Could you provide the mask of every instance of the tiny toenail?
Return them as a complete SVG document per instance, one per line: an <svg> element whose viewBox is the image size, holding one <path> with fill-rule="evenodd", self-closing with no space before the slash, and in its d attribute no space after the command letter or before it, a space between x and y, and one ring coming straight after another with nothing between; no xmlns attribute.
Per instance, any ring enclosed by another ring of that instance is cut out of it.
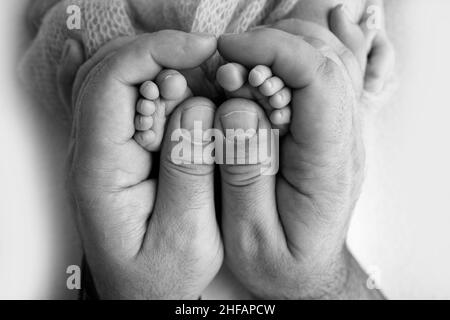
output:
<svg viewBox="0 0 450 320"><path fill-rule="evenodd" d="M68 56L72 48L72 40L67 40L64 45L63 50L62 56L61 57L61 61L65 61L66 57Z"/></svg>
<svg viewBox="0 0 450 320"><path fill-rule="evenodd" d="M259 123L258 114L254 112L246 111L236 111L223 115L221 118L221 122L226 135L227 135L227 130L242 130L246 133L248 133L247 137L249 138L254 135L255 135L258 128Z"/></svg>
<svg viewBox="0 0 450 320"><path fill-rule="evenodd" d="M351 10L348 6L349 5L341 4L337 6L339 7L339 9L343 12L346 19L350 22L356 24L357 22L352 11Z"/></svg>
<svg viewBox="0 0 450 320"><path fill-rule="evenodd" d="M140 89L140 93L146 98L150 100L156 100L159 96L159 89L157 85L155 83L151 82L147 82L143 84Z"/></svg>

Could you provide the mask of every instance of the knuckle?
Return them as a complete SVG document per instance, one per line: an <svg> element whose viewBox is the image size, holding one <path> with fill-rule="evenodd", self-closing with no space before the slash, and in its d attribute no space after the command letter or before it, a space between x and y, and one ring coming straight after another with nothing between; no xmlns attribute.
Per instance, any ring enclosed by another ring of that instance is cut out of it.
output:
<svg viewBox="0 0 450 320"><path fill-rule="evenodd" d="M185 180L188 176L192 180L198 179L202 177L211 175L214 171L214 166L210 165L202 164L196 164L187 162L183 162L179 163L172 160L173 159L168 159L163 165L165 173L173 178L179 178L184 177ZM194 184L190 186L197 190L197 186L194 180Z"/></svg>

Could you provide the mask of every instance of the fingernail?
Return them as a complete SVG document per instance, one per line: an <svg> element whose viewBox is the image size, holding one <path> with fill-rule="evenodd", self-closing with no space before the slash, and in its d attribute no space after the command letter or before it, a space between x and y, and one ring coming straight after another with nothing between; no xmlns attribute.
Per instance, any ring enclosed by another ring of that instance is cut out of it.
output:
<svg viewBox="0 0 450 320"><path fill-rule="evenodd" d="M65 61L71 50L72 45L72 41L70 39L66 41L64 45L60 61L62 62Z"/></svg>
<svg viewBox="0 0 450 320"><path fill-rule="evenodd" d="M227 136L227 130L233 130L237 133L240 133L237 131L243 131L246 138L250 138L256 135L258 127L259 121L257 113L246 111L236 111L228 113L222 116L221 119L222 126L225 132L224 132Z"/></svg>
<svg viewBox="0 0 450 320"><path fill-rule="evenodd" d="M181 117L181 128L186 130L191 131L198 128L204 130L211 128L213 124L214 113L214 109L209 106L203 106L193 106L184 110Z"/></svg>
<svg viewBox="0 0 450 320"><path fill-rule="evenodd" d="M169 74L165 76L163 80L164 81L165 81L173 77L174 77L175 74Z"/></svg>

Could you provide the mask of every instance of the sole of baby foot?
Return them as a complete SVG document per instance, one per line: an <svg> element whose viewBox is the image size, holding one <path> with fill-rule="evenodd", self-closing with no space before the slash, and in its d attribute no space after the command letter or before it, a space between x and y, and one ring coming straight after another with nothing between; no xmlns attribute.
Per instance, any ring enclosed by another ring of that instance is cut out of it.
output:
<svg viewBox="0 0 450 320"><path fill-rule="evenodd" d="M268 117L270 117L274 129L280 129L282 136L287 132L290 121L291 112L289 104L291 100L292 96L290 89L286 87L284 83L279 77L273 76L271 69L265 66L260 65L253 68L250 72L242 65L235 63L229 63L219 68L217 74L217 81L224 90L229 98L241 98L253 100L263 107Z"/></svg>
<svg viewBox="0 0 450 320"><path fill-rule="evenodd" d="M179 104L192 95L190 90L187 86L186 80L182 74L175 70L163 70L157 77L155 82L151 81L147 81L142 84L139 91L142 97L138 102L136 107L135 126L136 132L134 137L138 144L150 152L156 152L160 150L167 118Z"/></svg>

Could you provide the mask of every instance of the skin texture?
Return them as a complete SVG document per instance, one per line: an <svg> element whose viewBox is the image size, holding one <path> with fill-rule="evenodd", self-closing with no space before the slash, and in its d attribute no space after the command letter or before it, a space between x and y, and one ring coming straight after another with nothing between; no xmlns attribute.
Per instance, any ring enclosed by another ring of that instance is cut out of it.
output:
<svg viewBox="0 0 450 320"><path fill-rule="evenodd" d="M138 95L137 85L147 80L153 80L163 68L183 69L197 67L216 51L216 38L198 36L172 31L164 31L128 40L128 45L117 50L103 50L80 69L75 82L75 121L70 176L70 181L78 224L86 254L101 298L151 299L196 299L211 281L222 264L223 249L215 216L213 188L213 165L176 165L166 156L161 157L159 180L148 180L152 167L152 155L137 144L133 138L135 106ZM169 133L180 127L190 129L197 120L203 121L205 126L212 126L215 107L208 99L194 98L187 101L176 110L168 124ZM162 154L169 156L172 145L169 135L165 137Z"/></svg>

